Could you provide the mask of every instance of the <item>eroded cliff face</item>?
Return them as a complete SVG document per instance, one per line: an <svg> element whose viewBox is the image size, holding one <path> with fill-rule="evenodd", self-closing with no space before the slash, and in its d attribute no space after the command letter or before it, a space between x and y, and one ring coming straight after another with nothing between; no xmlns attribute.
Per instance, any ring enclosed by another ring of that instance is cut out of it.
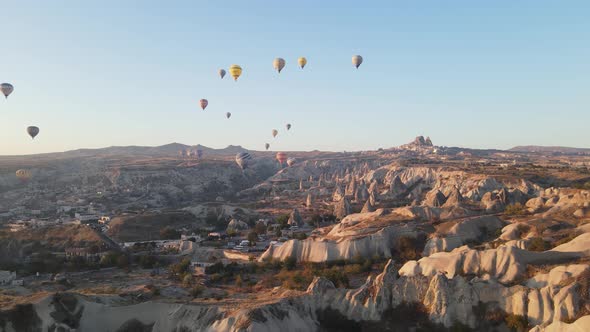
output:
<svg viewBox="0 0 590 332"><path fill-rule="evenodd" d="M531 326L539 325L532 331L555 331L559 328L574 330L588 322L588 315L571 324L565 325L560 320L574 321L584 311L590 296L581 292L581 286L576 280L590 267L581 265L557 267L549 273L552 277L540 277L526 285L504 286L492 278L483 279L476 277L470 279L460 276L449 278L442 272L429 277L421 275L401 276L391 259L379 275L369 276L364 284L356 289L335 288L331 281L317 276L305 292L283 293L278 289L271 290L276 300L261 304L251 303L236 310L234 306L224 304L146 302L128 305L112 298L90 297L75 294L61 293L48 295L29 305L11 309L0 312L0 331L18 331L26 328L31 331L231 331L321 331L323 324L343 324L343 330L352 330L365 326L378 327L382 324L397 324L390 315L407 311L408 307L418 311L411 316L396 319L407 327L417 322L411 321L420 315L439 328L450 327L459 322L480 330L488 327L489 322L483 322L482 315L491 312L526 316ZM27 318L27 326L23 325L22 318Z"/></svg>

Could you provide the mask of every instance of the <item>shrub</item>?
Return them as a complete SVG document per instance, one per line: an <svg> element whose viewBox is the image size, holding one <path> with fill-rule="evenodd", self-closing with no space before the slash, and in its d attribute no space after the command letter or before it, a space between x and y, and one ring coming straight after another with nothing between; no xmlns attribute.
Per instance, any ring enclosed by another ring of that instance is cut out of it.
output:
<svg viewBox="0 0 590 332"><path fill-rule="evenodd" d="M139 258L139 264L142 268L146 269L153 268L157 263L157 258L153 255L141 255Z"/></svg>
<svg viewBox="0 0 590 332"><path fill-rule="evenodd" d="M200 297L198 296L202 295L205 289L205 287L201 285L196 285L191 288L190 293L193 298Z"/></svg>
<svg viewBox="0 0 590 332"><path fill-rule="evenodd" d="M276 222L282 226L283 227L288 227L289 214L284 214L276 218Z"/></svg>
<svg viewBox="0 0 590 332"><path fill-rule="evenodd" d="M258 240L258 236L256 232L254 231L248 232L247 239L250 243L250 245L255 245L257 240Z"/></svg>
<svg viewBox="0 0 590 332"><path fill-rule="evenodd" d="M522 224L522 223L517 225L517 229L518 237L521 237L527 234L530 230L530 226L526 224Z"/></svg>
<svg viewBox="0 0 590 332"><path fill-rule="evenodd" d="M182 279L182 282L185 287L190 287L193 283L193 276L189 273L185 273Z"/></svg>
<svg viewBox="0 0 590 332"><path fill-rule="evenodd" d="M533 251L544 251L550 249L551 246L549 242L544 240L540 237L536 237L531 239L529 243L528 250Z"/></svg>
<svg viewBox="0 0 590 332"><path fill-rule="evenodd" d="M303 240L305 240L307 237L306 233L300 232L302 233L295 233L293 236L294 239Z"/></svg>
<svg viewBox="0 0 590 332"><path fill-rule="evenodd" d="M505 320L506 325L513 331L522 332L526 331L528 328L528 324L529 326L527 319L523 316L521 315L507 314Z"/></svg>
<svg viewBox="0 0 590 332"><path fill-rule="evenodd" d="M326 269L318 272L319 275L324 277L329 280L337 287L341 287L348 288L349 286L349 280L347 275L339 268L335 266L330 269Z"/></svg>
<svg viewBox="0 0 590 332"><path fill-rule="evenodd" d="M164 240L171 239L179 239L180 237L180 232L179 232L172 228L167 226L167 227L162 228L160 231L160 238Z"/></svg>
<svg viewBox="0 0 590 332"><path fill-rule="evenodd" d="M184 276L185 273L189 272L190 262L189 258L185 258L180 262L175 264L171 264L168 269L171 276L178 279Z"/></svg>
<svg viewBox="0 0 590 332"><path fill-rule="evenodd" d="M283 264L286 269L289 270L293 270L296 266L297 261L296 258L292 257L288 257L288 258L284 260Z"/></svg>
<svg viewBox="0 0 590 332"><path fill-rule="evenodd" d="M416 238L408 236L401 236L398 240L397 248L392 248L391 252L392 256L396 258L401 262L405 262L409 260L416 260L421 257L421 253L424 247L426 241L426 237L422 234Z"/></svg>

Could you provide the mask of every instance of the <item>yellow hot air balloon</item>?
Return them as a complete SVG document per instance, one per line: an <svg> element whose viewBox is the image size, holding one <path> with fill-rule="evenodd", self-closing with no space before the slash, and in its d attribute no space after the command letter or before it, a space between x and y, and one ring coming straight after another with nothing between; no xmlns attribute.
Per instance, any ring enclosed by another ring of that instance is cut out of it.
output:
<svg viewBox="0 0 590 332"><path fill-rule="evenodd" d="M273 68L278 71L279 74L283 68L284 68L286 63L284 59L282 58L275 58L273 62Z"/></svg>
<svg viewBox="0 0 590 332"><path fill-rule="evenodd" d="M236 82L242 73L242 68L238 65L234 65L236 64L232 65L231 65L229 69L230 74L234 79Z"/></svg>
<svg viewBox="0 0 590 332"><path fill-rule="evenodd" d="M303 69L307 63L307 59L304 57L299 57L298 59L298 63L301 69Z"/></svg>

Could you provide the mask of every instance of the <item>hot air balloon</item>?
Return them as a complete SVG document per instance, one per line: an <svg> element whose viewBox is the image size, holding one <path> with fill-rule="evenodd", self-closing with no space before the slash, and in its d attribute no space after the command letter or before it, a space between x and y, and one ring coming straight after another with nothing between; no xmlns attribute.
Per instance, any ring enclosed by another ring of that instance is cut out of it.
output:
<svg viewBox="0 0 590 332"><path fill-rule="evenodd" d="M278 130L274 129L273 128L272 133L273 138L277 136L278 134Z"/></svg>
<svg viewBox="0 0 590 332"><path fill-rule="evenodd" d="M235 158L236 162L241 169L244 170L248 167L249 162L252 160L252 156L247 152L241 152L237 154Z"/></svg>
<svg viewBox="0 0 590 332"><path fill-rule="evenodd" d="M289 130L291 130L289 129L293 126L291 124L287 123L286 125L286 129Z"/></svg>
<svg viewBox="0 0 590 332"><path fill-rule="evenodd" d="M205 111L205 109L208 105L208 100L206 99L201 99L200 101L200 105L203 111L204 109Z"/></svg>
<svg viewBox="0 0 590 332"><path fill-rule="evenodd" d="M278 152L276 155L276 160L282 165L284 164L287 159L287 154L283 152Z"/></svg>
<svg viewBox="0 0 590 332"><path fill-rule="evenodd" d="M270 147L270 144L268 143L265 144L265 148L267 151Z"/></svg>
<svg viewBox="0 0 590 332"><path fill-rule="evenodd" d="M223 79L226 74L226 73L225 69L219 69L218 73L221 79Z"/></svg>
<svg viewBox="0 0 590 332"><path fill-rule="evenodd" d="M273 61L273 68L278 71L279 74L283 68L284 68L286 63L284 59L282 58L275 58Z"/></svg>
<svg viewBox="0 0 590 332"><path fill-rule="evenodd" d="M20 181L24 182L28 181L31 177L31 172L28 170L22 169L20 169L16 171L16 176Z"/></svg>
<svg viewBox="0 0 590 332"><path fill-rule="evenodd" d="M236 82L242 73L242 68L238 65L234 65L236 64L232 65L231 65L229 69L230 74L234 79Z"/></svg>
<svg viewBox="0 0 590 332"><path fill-rule="evenodd" d="M303 69L307 63L307 59L304 57L299 57L298 59L298 63L301 69Z"/></svg>
<svg viewBox="0 0 590 332"><path fill-rule="evenodd" d="M35 126L30 126L28 127L27 128L27 132L32 138L33 139L37 136L39 132L39 128Z"/></svg>
<svg viewBox="0 0 590 332"><path fill-rule="evenodd" d="M1 90L5 97L6 99L14 90L14 86L8 83L2 83L0 86L0 90Z"/></svg>
<svg viewBox="0 0 590 332"><path fill-rule="evenodd" d="M288 158L287 160L287 164L290 168L292 166L296 163L296 159L291 157L292 158Z"/></svg>
<svg viewBox="0 0 590 332"><path fill-rule="evenodd" d="M358 67L362 64L363 60L362 56L358 55L356 55L352 57L352 63L358 70Z"/></svg>
<svg viewBox="0 0 590 332"><path fill-rule="evenodd" d="M226 117L228 120L231 116L231 112L226 112Z"/></svg>

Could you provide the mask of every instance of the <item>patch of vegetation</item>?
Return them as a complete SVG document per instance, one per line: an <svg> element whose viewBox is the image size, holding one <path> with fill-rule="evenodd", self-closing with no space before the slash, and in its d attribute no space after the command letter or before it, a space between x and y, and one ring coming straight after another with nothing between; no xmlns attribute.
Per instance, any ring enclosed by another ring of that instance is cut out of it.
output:
<svg viewBox="0 0 590 332"><path fill-rule="evenodd" d="M126 268L129 266L129 262L127 257L124 253L114 251L110 251L102 257L100 261L100 265L103 267L112 267L116 266L120 268Z"/></svg>
<svg viewBox="0 0 590 332"><path fill-rule="evenodd" d="M508 328L509 328L513 331L520 332L528 331L529 325L528 321L525 317L521 315L507 314L505 318L505 322Z"/></svg>
<svg viewBox="0 0 590 332"><path fill-rule="evenodd" d="M180 239L181 235L180 232L175 229L167 226L161 229L160 228L159 236L160 234L160 239L164 240L175 239Z"/></svg>
<svg viewBox="0 0 590 332"><path fill-rule="evenodd" d="M531 238L528 244L528 250L531 251L545 251L550 249L551 245L549 241L546 241L539 237Z"/></svg>
<svg viewBox="0 0 590 332"><path fill-rule="evenodd" d="M169 276L174 279L181 281L182 281L187 274L191 275L190 274L190 261L188 258L184 258L181 262L173 264L171 264L168 268Z"/></svg>
<svg viewBox="0 0 590 332"><path fill-rule="evenodd" d="M397 262L404 263L409 260L415 260L419 259L426 243L426 237L424 234L420 234L416 237L404 236L400 237L397 242L397 246L391 249L391 255Z"/></svg>
<svg viewBox="0 0 590 332"><path fill-rule="evenodd" d="M196 285L191 288L190 293L193 298L196 298L203 294L205 290L205 287L201 285Z"/></svg>
<svg viewBox="0 0 590 332"><path fill-rule="evenodd" d="M523 215L527 214L526 207L519 203L518 203L507 205L504 214L510 216L523 216Z"/></svg>
<svg viewBox="0 0 590 332"><path fill-rule="evenodd" d="M517 234L517 236L521 238L527 234L529 233L531 227L529 225L520 223L521 224L518 224L516 228Z"/></svg>
<svg viewBox="0 0 590 332"><path fill-rule="evenodd" d="M573 232L558 240L553 243L553 246L556 247L562 244L568 243L569 242L575 238L580 235L579 232Z"/></svg>

